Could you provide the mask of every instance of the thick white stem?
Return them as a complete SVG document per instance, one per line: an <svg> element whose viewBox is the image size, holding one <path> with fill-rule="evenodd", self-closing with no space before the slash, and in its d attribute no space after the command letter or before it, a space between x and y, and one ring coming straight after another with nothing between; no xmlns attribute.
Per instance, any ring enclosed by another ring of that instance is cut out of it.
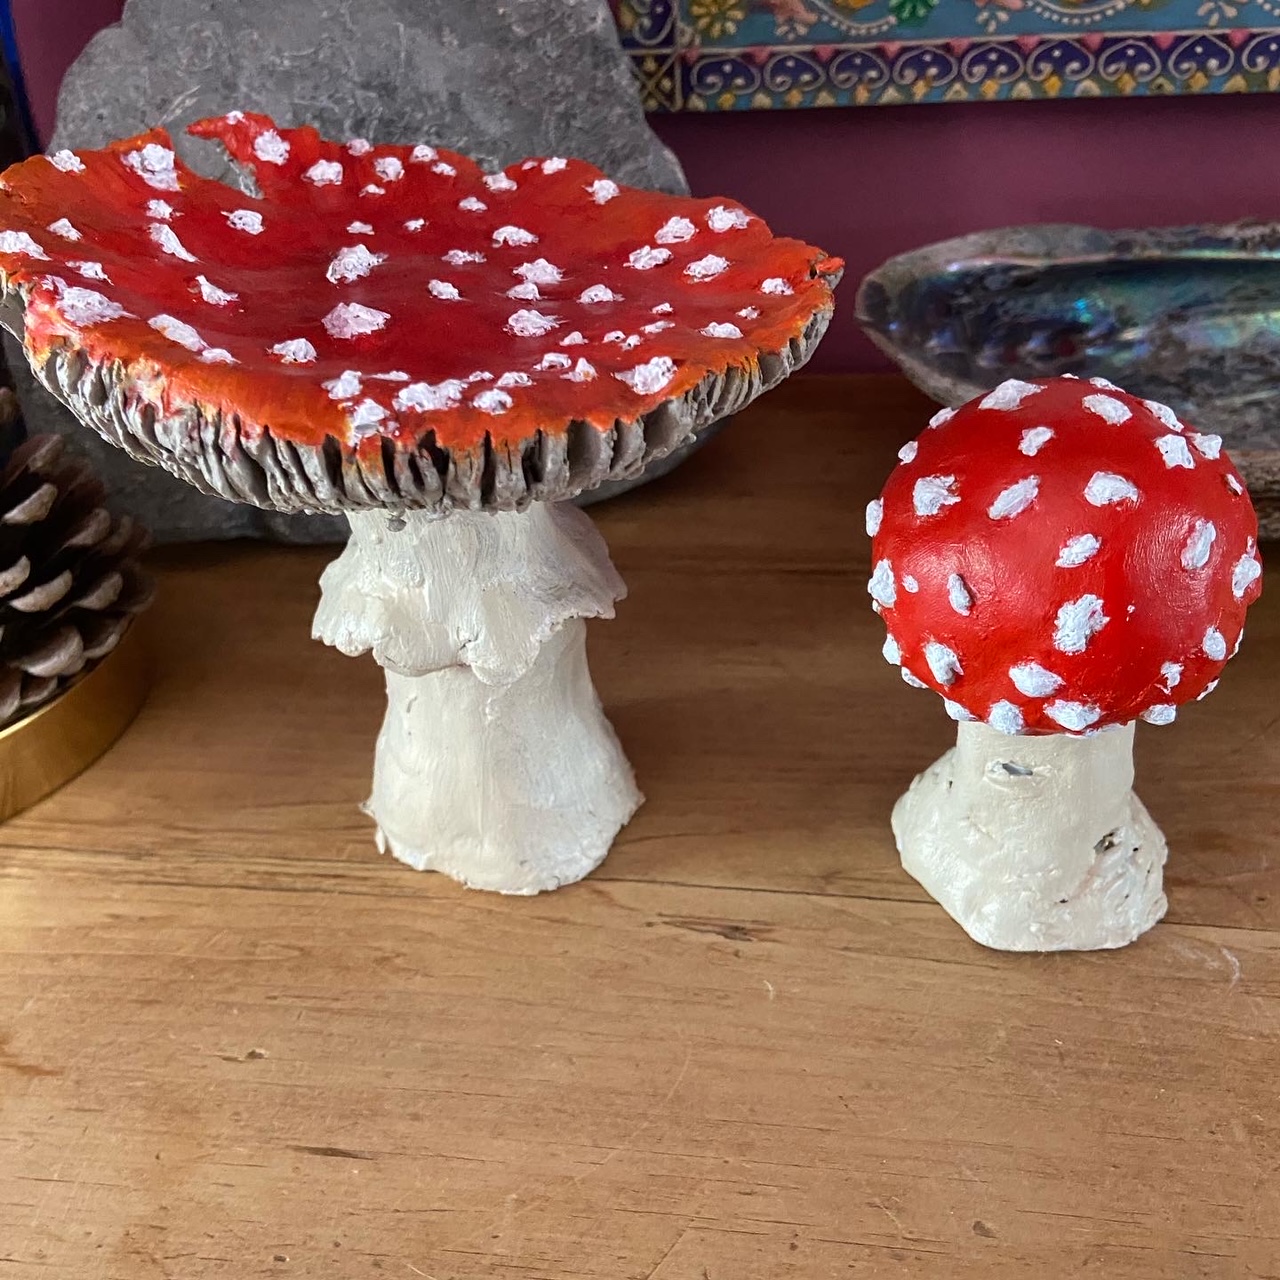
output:
<svg viewBox="0 0 1280 1280"><path fill-rule="evenodd" d="M371 652L387 672L388 710L377 744L373 788L367 811L377 820L379 845L413 867L442 871L472 887L527 895L577 880L596 867L643 798L590 681L585 652L585 617L611 617L624 588L590 519L569 505L537 506L524 513L487 514L458 512L440 518L412 512L393 523L379 513L352 515L352 537L342 556L325 570L313 634L349 654Z"/></svg>
<svg viewBox="0 0 1280 1280"><path fill-rule="evenodd" d="M1114 948L1133 941L1160 919L1168 906L1161 885L1167 847L1163 836L1133 791L1133 724L1088 737L1003 735L980 723L961 723L956 746L916 779L894 809L893 826L903 865L975 940L994 949L1017 951Z"/></svg>

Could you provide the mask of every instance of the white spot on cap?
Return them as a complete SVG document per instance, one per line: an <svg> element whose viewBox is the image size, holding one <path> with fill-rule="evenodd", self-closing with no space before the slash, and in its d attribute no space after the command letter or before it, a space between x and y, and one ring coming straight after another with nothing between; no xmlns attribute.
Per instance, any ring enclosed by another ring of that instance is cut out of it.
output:
<svg viewBox="0 0 1280 1280"><path fill-rule="evenodd" d="M431 171L439 176L450 177L456 176L457 170L453 165L443 161L439 161L431 165Z"/></svg>
<svg viewBox="0 0 1280 1280"><path fill-rule="evenodd" d="M1238 600L1242 599L1249 587L1261 577L1262 567L1252 550L1235 563L1232 574L1232 588L1233 596Z"/></svg>
<svg viewBox="0 0 1280 1280"><path fill-rule="evenodd" d="M154 317L148 321L149 326L162 334L171 341L195 353L204 350L208 344L192 326L168 314L163 314Z"/></svg>
<svg viewBox="0 0 1280 1280"><path fill-rule="evenodd" d="M1019 408L1023 401L1043 390L1038 385L1017 379L1007 379L981 400L978 407L982 409L1011 411Z"/></svg>
<svg viewBox="0 0 1280 1280"><path fill-rule="evenodd" d="M268 130L256 137L253 148L255 156L264 162L279 166L286 162L290 154L290 145L276 130Z"/></svg>
<svg viewBox="0 0 1280 1280"><path fill-rule="evenodd" d="M920 478L916 481L913 490L913 504L916 514L921 517L928 517L936 515L946 506L956 504L961 500L953 491L957 478L953 475L934 475Z"/></svg>
<svg viewBox="0 0 1280 1280"><path fill-rule="evenodd" d="M1183 567L1189 570L1201 570L1207 565L1213 544L1217 535L1216 527L1210 520L1196 519L1191 532L1181 554L1181 562Z"/></svg>
<svg viewBox="0 0 1280 1280"><path fill-rule="evenodd" d="M623 300L622 296L616 293L605 284L598 284L587 287L578 297L578 302L585 305L601 303L619 302Z"/></svg>
<svg viewBox="0 0 1280 1280"><path fill-rule="evenodd" d="M179 191L179 184L175 164L174 151L151 142L137 151L127 153L122 158L123 164L154 189L168 191Z"/></svg>
<svg viewBox="0 0 1280 1280"><path fill-rule="evenodd" d="M344 167L337 161L317 160L317 161L304 172L304 178L316 186L337 185L343 181L344 175Z"/></svg>
<svg viewBox="0 0 1280 1280"><path fill-rule="evenodd" d="M676 365L670 357L658 356L632 369L612 375L627 385L638 395L646 396L656 394L669 385L676 375Z"/></svg>
<svg viewBox="0 0 1280 1280"><path fill-rule="evenodd" d="M496 193L505 193L518 189L518 184L503 172L485 175L482 180L487 189Z"/></svg>
<svg viewBox="0 0 1280 1280"><path fill-rule="evenodd" d="M238 364L239 362L230 352L223 348L207 348L200 352L200 358L203 363L231 364Z"/></svg>
<svg viewBox="0 0 1280 1280"><path fill-rule="evenodd" d="M509 332L520 337L541 337L563 323L556 317L546 315L535 310L525 309L513 313L507 320L506 327Z"/></svg>
<svg viewBox="0 0 1280 1280"><path fill-rule="evenodd" d="M328 393L330 399L337 401L350 400L361 394L363 389L361 376L356 370L345 370L338 378L326 381L321 384L323 389Z"/></svg>
<svg viewBox="0 0 1280 1280"><path fill-rule="evenodd" d="M1137 501L1140 495L1135 485L1127 479L1113 473L1099 471L1094 473L1085 488L1084 495L1087 501L1093 505L1100 507L1125 501Z"/></svg>
<svg viewBox="0 0 1280 1280"><path fill-rule="evenodd" d="M56 168L63 172L72 173L80 173L85 171L85 165L71 150L63 149L56 152L49 157L50 163Z"/></svg>
<svg viewBox="0 0 1280 1280"><path fill-rule="evenodd" d="M867 588L869 593L876 602L885 607L892 607L896 601L896 585L891 564L886 558L876 563Z"/></svg>
<svg viewBox="0 0 1280 1280"><path fill-rule="evenodd" d="M881 526L883 518L883 500L879 498L867 503L865 518L867 536L873 537L877 534Z"/></svg>
<svg viewBox="0 0 1280 1280"><path fill-rule="evenodd" d="M390 318L388 313L356 303L341 303L325 316L322 323L331 337L349 339L379 331L385 327Z"/></svg>
<svg viewBox="0 0 1280 1280"><path fill-rule="evenodd" d="M1057 614L1053 641L1055 649L1068 654L1076 654L1084 651L1091 637L1097 633L1108 623L1109 619L1103 612L1103 602L1097 595L1087 594L1062 605Z"/></svg>
<svg viewBox="0 0 1280 1280"><path fill-rule="evenodd" d="M742 331L735 325L731 323L712 322L701 330L702 335L713 339L734 340L743 338Z"/></svg>
<svg viewBox="0 0 1280 1280"><path fill-rule="evenodd" d="M741 208L732 208L723 205L719 205L712 208L706 215L707 224L713 232L720 233L738 229L745 229L750 224L750 217Z"/></svg>
<svg viewBox="0 0 1280 1280"><path fill-rule="evenodd" d="M667 302L663 302L652 307L651 312L654 314L669 314L673 312L673 307L671 303Z"/></svg>
<svg viewBox="0 0 1280 1280"><path fill-rule="evenodd" d="M1195 465L1185 438L1176 434L1170 434L1157 438L1154 442L1161 454L1166 467L1171 469L1176 468L1193 469Z"/></svg>
<svg viewBox="0 0 1280 1280"><path fill-rule="evenodd" d="M908 464L914 460L918 452L918 444L914 439L903 445L897 452L897 456L903 464Z"/></svg>
<svg viewBox="0 0 1280 1280"><path fill-rule="evenodd" d="M73 286L69 287L59 280L58 308L65 320L78 327L91 327L100 323L127 317L131 314L122 306L98 292L86 288Z"/></svg>
<svg viewBox="0 0 1280 1280"><path fill-rule="evenodd" d="M196 278L201 296L205 302L215 306L226 306L238 300L239 295L234 292L223 290L209 281L204 275L200 274Z"/></svg>
<svg viewBox="0 0 1280 1280"><path fill-rule="evenodd" d="M931 673L937 681L945 686L951 685L958 676L964 673L956 653L944 644L936 641L927 641L924 647L924 656Z"/></svg>
<svg viewBox="0 0 1280 1280"><path fill-rule="evenodd" d="M1037 663L1028 661L1009 668L1009 677L1019 692L1028 697L1044 698L1053 695L1064 683L1062 678Z"/></svg>
<svg viewBox="0 0 1280 1280"><path fill-rule="evenodd" d="M466 386L465 382L455 379L450 379L437 384L421 382L404 387L393 400L393 405L399 412L412 410L421 412L442 411L453 408L459 403Z"/></svg>
<svg viewBox="0 0 1280 1280"><path fill-rule="evenodd" d="M350 154L357 156L363 156L369 154L372 150L372 145L366 138L358 137L350 140L346 145Z"/></svg>
<svg viewBox="0 0 1280 1280"><path fill-rule="evenodd" d="M760 286L760 291L766 295L777 296L789 296L794 292L791 286L785 279L778 277L772 277L764 280Z"/></svg>
<svg viewBox="0 0 1280 1280"><path fill-rule="evenodd" d="M1190 433L1190 440L1197 451L1208 460L1217 460L1220 456L1223 442L1221 436L1213 434Z"/></svg>
<svg viewBox="0 0 1280 1280"><path fill-rule="evenodd" d="M956 410L952 408L943 408L935 413L929 420L928 425L929 428L937 428L943 426L955 416Z"/></svg>
<svg viewBox="0 0 1280 1280"><path fill-rule="evenodd" d="M1184 426L1172 409L1162 403L1148 399L1144 399L1143 404L1160 422L1170 430L1180 432L1184 430Z"/></svg>
<svg viewBox="0 0 1280 1280"><path fill-rule="evenodd" d="M1182 663L1166 662L1161 665L1161 676L1166 688L1171 691L1180 682L1183 671Z"/></svg>
<svg viewBox="0 0 1280 1280"><path fill-rule="evenodd" d="M620 190L617 184L608 178L599 178L584 189L592 196L595 203L602 205L607 203L618 196Z"/></svg>
<svg viewBox="0 0 1280 1280"><path fill-rule="evenodd" d="M457 206L461 211L468 212L483 212L487 211L488 207L484 202L473 196L468 196L459 201Z"/></svg>
<svg viewBox="0 0 1280 1280"><path fill-rule="evenodd" d="M687 241L693 237L697 231L695 224L687 218L681 217L671 217L655 234L655 240L658 244L665 245L680 243Z"/></svg>
<svg viewBox="0 0 1280 1280"><path fill-rule="evenodd" d="M306 339L299 338L282 342L271 347L271 353L280 357L285 364L306 364L313 363L318 356L313 345Z"/></svg>
<svg viewBox="0 0 1280 1280"><path fill-rule="evenodd" d="M1046 426L1039 426L1023 431L1019 447L1020 452L1029 457L1034 457L1054 435L1052 429Z"/></svg>
<svg viewBox="0 0 1280 1280"><path fill-rule="evenodd" d="M348 416L349 423L358 437L376 433L372 431L386 418L386 410L373 399L365 399L355 406Z"/></svg>
<svg viewBox="0 0 1280 1280"><path fill-rule="evenodd" d="M560 157L552 157L547 159L543 162L541 167L543 174L550 176L563 171L567 168L568 161L564 158Z"/></svg>
<svg viewBox="0 0 1280 1280"><path fill-rule="evenodd" d="M953 572L948 578L948 599L953 610L963 616L968 616L973 602L972 595L961 575Z"/></svg>
<svg viewBox="0 0 1280 1280"><path fill-rule="evenodd" d="M497 389L487 389L479 394L472 400L472 404L478 409L485 413L492 415L498 415L505 414L512 406L514 402L511 396L507 392Z"/></svg>
<svg viewBox="0 0 1280 1280"><path fill-rule="evenodd" d="M428 163L438 159L438 152L434 147L423 144L419 144L413 148L410 157L410 162L421 163Z"/></svg>
<svg viewBox="0 0 1280 1280"><path fill-rule="evenodd" d="M432 279L428 284L428 291L435 299L450 301L456 301L461 299L461 295L458 289L451 283L437 279Z"/></svg>
<svg viewBox="0 0 1280 1280"><path fill-rule="evenodd" d="M909 593L916 594L919 590L919 585L916 579L910 574L904 574L902 580L904 589Z"/></svg>
<svg viewBox="0 0 1280 1280"><path fill-rule="evenodd" d="M101 263L96 261L71 261L67 264L84 278L107 283L111 283L110 279Z"/></svg>
<svg viewBox="0 0 1280 1280"><path fill-rule="evenodd" d="M649 335L655 335L665 331L674 327L674 323L670 321L661 320L642 326L642 332Z"/></svg>
<svg viewBox="0 0 1280 1280"><path fill-rule="evenodd" d="M672 255L670 250L663 248L656 248L647 245L633 251L628 257L627 266L637 270L650 270L665 263L671 259Z"/></svg>
<svg viewBox="0 0 1280 1280"><path fill-rule="evenodd" d="M1226 473L1225 477L1225 481L1229 489L1238 496L1244 494L1244 487L1233 473Z"/></svg>
<svg viewBox="0 0 1280 1280"><path fill-rule="evenodd" d="M1082 401L1082 406L1087 410L1111 425L1120 425L1132 418L1132 411L1129 406L1109 395L1098 394L1085 396Z"/></svg>
<svg viewBox="0 0 1280 1280"><path fill-rule="evenodd" d="M538 301L542 300L542 295L536 284L529 282L523 282L506 291L506 296L514 300L529 301Z"/></svg>
<svg viewBox="0 0 1280 1280"><path fill-rule="evenodd" d="M264 226L262 215L255 211L243 210L228 211L225 215L230 226L234 229L256 236L263 232Z"/></svg>
<svg viewBox="0 0 1280 1280"><path fill-rule="evenodd" d="M1101 710L1095 706L1073 701L1056 700L1044 706L1045 714L1068 731L1081 732L1096 722L1101 716Z"/></svg>
<svg viewBox="0 0 1280 1280"><path fill-rule="evenodd" d="M354 221L346 227L347 232L351 234L374 234L374 229L372 225L362 221Z"/></svg>
<svg viewBox="0 0 1280 1280"><path fill-rule="evenodd" d="M409 219L403 223L403 227L407 232L416 233L422 230L427 224L426 220L421 218ZM348 230L352 230L349 226Z"/></svg>
<svg viewBox="0 0 1280 1280"><path fill-rule="evenodd" d="M381 196L387 194L384 187L374 184L368 184L361 188L360 194L366 196Z"/></svg>
<svg viewBox="0 0 1280 1280"><path fill-rule="evenodd" d="M72 242L78 242L83 238L81 232L65 217L50 223L47 229L57 235Z"/></svg>
<svg viewBox="0 0 1280 1280"><path fill-rule="evenodd" d="M502 374L497 380L496 385L501 388L505 388L532 385L533 379L523 372L513 371Z"/></svg>
<svg viewBox="0 0 1280 1280"><path fill-rule="evenodd" d="M452 266L461 266L469 264L480 264L486 261L485 255L479 252L454 249L443 254L443 260Z"/></svg>
<svg viewBox="0 0 1280 1280"><path fill-rule="evenodd" d="M542 286L549 286L561 282L563 278L563 273L560 268L551 263L544 258L540 258L531 262L523 264L513 269L513 273L526 281Z"/></svg>
<svg viewBox="0 0 1280 1280"><path fill-rule="evenodd" d="M595 367L585 359L579 358L572 371L564 375L567 380L579 383L594 380L598 374Z"/></svg>
<svg viewBox="0 0 1280 1280"><path fill-rule="evenodd" d="M903 681L911 687L919 689L928 689L929 687L904 666L900 670L900 674Z"/></svg>
<svg viewBox="0 0 1280 1280"><path fill-rule="evenodd" d="M25 257L35 257L38 261L45 262L49 261L49 255L25 232L0 232L0 253L21 253Z"/></svg>
<svg viewBox="0 0 1280 1280"><path fill-rule="evenodd" d="M558 352L549 352L543 356L539 363L535 366L535 370L542 371L562 370L572 368L573 360L568 356Z"/></svg>
<svg viewBox="0 0 1280 1280"><path fill-rule="evenodd" d="M326 278L333 284L350 283L368 276L375 267L385 262L387 255L373 253L363 244L342 248L333 259L326 272Z"/></svg>
<svg viewBox="0 0 1280 1280"><path fill-rule="evenodd" d="M492 241L495 246L502 246L506 245L520 247L537 243L538 239L537 235L523 228L512 225L504 225L493 232Z"/></svg>
<svg viewBox="0 0 1280 1280"><path fill-rule="evenodd" d="M1219 684L1219 680L1215 679L1209 683L1197 697L1196 701L1201 701L1214 691Z"/></svg>
<svg viewBox="0 0 1280 1280"><path fill-rule="evenodd" d="M189 262L194 262L198 259L186 249L170 226L164 223L151 223L148 228L150 237L162 251L167 254Z"/></svg>
<svg viewBox="0 0 1280 1280"><path fill-rule="evenodd" d="M390 372L366 375L371 379L378 380L396 382L406 382L410 381L410 375L402 371L392 371Z"/></svg>
<svg viewBox="0 0 1280 1280"><path fill-rule="evenodd" d="M993 502L988 510L988 515L993 519L1010 519L1020 514L1032 505L1039 492L1039 478L1035 476L1027 477L1002 491Z"/></svg>
<svg viewBox="0 0 1280 1280"><path fill-rule="evenodd" d="M685 267L684 274L694 281L703 281L712 279L723 273L729 266L729 261L719 255L709 254L702 258L690 263Z"/></svg>
<svg viewBox="0 0 1280 1280"><path fill-rule="evenodd" d="M161 199L153 199L148 202L146 209L147 215L154 219L165 221L169 220L175 215L175 211L169 203Z"/></svg>
<svg viewBox="0 0 1280 1280"><path fill-rule="evenodd" d="M749 320L755 320L759 318L760 314L759 309L753 306L749 306L741 309L736 313L739 317Z"/></svg>
<svg viewBox="0 0 1280 1280"><path fill-rule="evenodd" d="M1102 546L1101 539L1090 533L1072 536L1062 547L1055 563L1059 567L1077 567L1092 558Z"/></svg>
<svg viewBox="0 0 1280 1280"><path fill-rule="evenodd" d="M1174 721L1177 713L1176 708L1173 704L1154 704L1141 713L1141 719L1155 725L1166 725Z"/></svg>
<svg viewBox="0 0 1280 1280"><path fill-rule="evenodd" d="M1225 639L1221 632L1215 628L1211 627L1206 630L1202 642L1203 652L1211 659L1215 661L1224 661L1228 653Z"/></svg>
<svg viewBox="0 0 1280 1280"><path fill-rule="evenodd" d="M959 704L949 699L944 698L943 703L945 711L952 720L960 722L971 722L976 720L975 716Z"/></svg>
<svg viewBox="0 0 1280 1280"><path fill-rule="evenodd" d="M989 708L986 724L993 729L1007 735L1016 735L1022 732L1024 725L1022 712L1016 705L1008 701L998 701Z"/></svg>
<svg viewBox="0 0 1280 1280"><path fill-rule="evenodd" d="M560 341L559 345L565 347L583 345L587 344L587 339L580 331L574 330Z"/></svg>
<svg viewBox="0 0 1280 1280"><path fill-rule="evenodd" d="M374 160L374 171L383 182L391 183L401 180L404 175L404 165L396 156L383 156Z"/></svg>
<svg viewBox="0 0 1280 1280"><path fill-rule="evenodd" d="M882 654L887 662L895 666L900 666L902 659L901 649L894 637L890 633L886 638L882 647Z"/></svg>

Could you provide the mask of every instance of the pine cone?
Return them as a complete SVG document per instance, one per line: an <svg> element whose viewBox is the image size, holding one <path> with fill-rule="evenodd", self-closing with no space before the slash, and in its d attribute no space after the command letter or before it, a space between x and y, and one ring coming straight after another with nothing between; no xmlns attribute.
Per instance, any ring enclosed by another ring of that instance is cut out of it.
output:
<svg viewBox="0 0 1280 1280"><path fill-rule="evenodd" d="M136 614L151 601L152 586L135 559L147 544L147 533L127 516L116 521L104 507L105 490L82 459L66 456L63 438L44 434L17 447L0 473L0 727L19 719L55 697L91 669L117 645Z"/></svg>

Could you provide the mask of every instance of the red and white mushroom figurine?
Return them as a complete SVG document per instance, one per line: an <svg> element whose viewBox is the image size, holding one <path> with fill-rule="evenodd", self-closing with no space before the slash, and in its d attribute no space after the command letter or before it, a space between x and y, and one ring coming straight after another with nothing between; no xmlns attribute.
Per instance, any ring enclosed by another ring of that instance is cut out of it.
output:
<svg viewBox="0 0 1280 1280"><path fill-rule="evenodd" d="M436 147L325 141L313 128L279 129L268 117L235 112L193 125L251 171L260 195L248 195L186 169L161 129L96 150L28 159L0 179L0 319L22 338L32 369L83 421L142 461L163 466L206 492L279 510L349 513L350 545L324 575L314 634L351 655L371 651L386 670L389 707L378 745L370 809L385 847L414 867L437 869L476 887L527 894L575 880L594 868L641 799L586 670L584 618L610 615L625 590L592 523L566 500L607 480L633 476L719 418L742 407L806 360L828 324L842 263L801 242L774 237L761 219L735 204L623 188L585 161L531 158L496 174Z"/></svg>
<svg viewBox="0 0 1280 1280"><path fill-rule="evenodd" d="M908 683L938 691L959 727L957 746L919 777L894 809L893 825L904 866L978 942L1009 951L1124 946L1156 922L1167 907L1161 884L1166 842L1131 788L1134 721L1169 724L1179 705L1210 693L1242 637L1246 610L1261 592L1256 513L1219 437L1188 428L1165 406L1127 394L1104 380L1065 378L1037 382L1010 381L957 410L943 410L900 454L901 463L866 513L874 564L869 590L889 632L883 651Z"/></svg>

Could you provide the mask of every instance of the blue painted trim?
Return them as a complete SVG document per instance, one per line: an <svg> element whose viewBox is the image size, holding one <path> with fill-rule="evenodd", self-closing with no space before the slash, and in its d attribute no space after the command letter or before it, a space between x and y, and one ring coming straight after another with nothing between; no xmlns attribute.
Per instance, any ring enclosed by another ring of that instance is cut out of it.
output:
<svg viewBox="0 0 1280 1280"><path fill-rule="evenodd" d="M18 122L26 152L31 155L39 149L23 75L15 25L9 0L0 0L0 52L8 69L13 91Z"/></svg>

